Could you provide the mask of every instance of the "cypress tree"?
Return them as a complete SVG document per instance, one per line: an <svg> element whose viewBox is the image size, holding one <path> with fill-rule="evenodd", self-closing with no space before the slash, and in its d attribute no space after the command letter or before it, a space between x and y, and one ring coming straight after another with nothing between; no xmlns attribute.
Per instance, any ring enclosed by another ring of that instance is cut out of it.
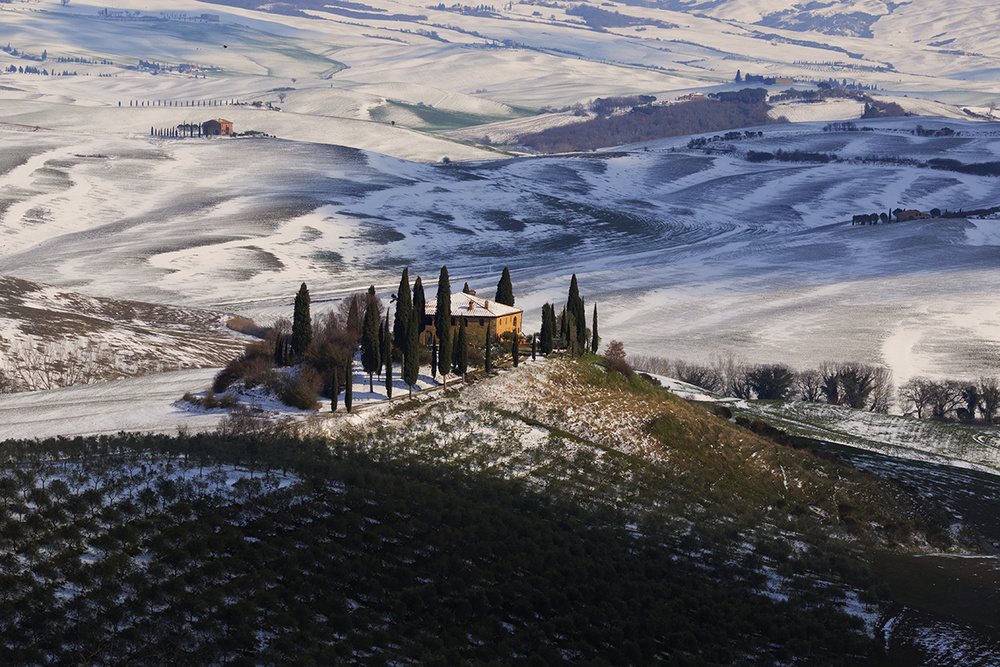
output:
<svg viewBox="0 0 1000 667"><path fill-rule="evenodd" d="M353 369L350 361L345 369L345 391L344 402L346 411L350 413L352 408L353 388Z"/></svg>
<svg viewBox="0 0 1000 667"><path fill-rule="evenodd" d="M536 343L537 337L534 335L532 335L531 353L531 357L533 361L536 360Z"/></svg>
<svg viewBox="0 0 1000 667"><path fill-rule="evenodd" d="M369 374L370 386L370 392L374 393L373 384L373 375L381 366L378 329L379 329L379 316L375 300L369 300L365 312L361 343L361 359L364 370Z"/></svg>
<svg viewBox="0 0 1000 667"><path fill-rule="evenodd" d="M498 284L495 299L496 302L510 306L514 306L514 295L508 267L503 267L502 275Z"/></svg>
<svg viewBox="0 0 1000 667"><path fill-rule="evenodd" d="M408 278L408 269L404 268L397 293L397 308L393 328L393 342L396 348L405 354L407 347L407 330L413 311L409 279Z"/></svg>
<svg viewBox="0 0 1000 667"><path fill-rule="evenodd" d="M566 309L565 306L560 313L559 322L559 338L561 344L565 344L568 339L568 323Z"/></svg>
<svg viewBox="0 0 1000 667"><path fill-rule="evenodd" d="M355 335L363 334L361 317L358 306L358 300L353 295L350 298L350 306L346 324L347 330Z"/></svg>
<svg viewBox="0 0 1000 667"><path fill-rule="evenodd" d="M409 322L407 336L407 346L405 352L402 372L404 380L409 387L409 392L411 399L413 388L417 381L419 376L419 343L416 318L414 313Z"/></svg>
<svg viewBox="0 0 1000 667"><path fill-rule="evenodd" d="M554 342L555 332L553 309L554 308L551 304L545 303L542 310L541 337L541 352L546 355L552 352Z"/></svg>
<svg viewBox="0 0 1000 667"><path fill-rule="evenodd" d="M593 311L592 329L591 352L596 354L598 350L599 342L598 330L597 307L595 303Z"/></svg>
<svg viewBox="0 0 1000 667"><path fill-rule="evenodd" d="M431 358L431 366L432 378L436 379L437 370L438 356L437 342L436 338L432 341Z"/></svg>
<svg viewBox="0 0 1000 667"><path fill-rule="evenodd" d="M439 368L442 373L444 385L447 386L447 378L450 368L449 362L452 358L452 343L450 283L446 266L442 266L439 278L436 300L436 308L434 322L435 330L438 343L438 352Z"/></svg>
<svg viewBox="0 0 1000 667"><path fill-rule="evenodd" d="M584 302L581 297L576 312L576 332L577 336L575 349L577 355L581 355L586 351L588 343L587 338L586 318Z"/></svg>
<svg viewBox="0 0 1000 667"><path fill-rule="evenodd" d="M487 320L487 327L485 341L484 369L487 373L492 371L492 365L491 322Z"/></svg>
<svg viewBox="0 0 1000 667"><path fill-rule="evenodd" d="M284 365L283 351L284 345L283 335L279 332L275 338L273 357L274 365L280 367Z"/></svg>
<svg viewBox="0 0 1000 667"><path fill-rule="evenodd" d="M513 364L515 368L519 366L519 353L520 349L519 340L516 333L512 339L511 355L512 353Z"/></svg>
<svg viewBox="0 0 1000 667"><path fill-rule="evenodd" d="M301 358L311 342L311 332L310 296L306 285L303 281L295 298L293 316L292 339L292 353L297 358Z"/></svg>
<svg viewBox="0 0 1000 667"><path fill-rule="evenodd" d="M389 325L390 317L387 312L383 335L383 346L382 357L385 363L385 382L387 399L391 399L392 395L392 337L389 331Z"/></svg>
<svg viewBox="0 0 1000 667"><path fill-rule="evenodd" d="M425 330L426 298L421 278L418 276L415 281L413 287L413 295L412 300L413 316L416 321L418 337Z"/></svg>
<svg viewBox="0 0 1000 667"><path fill-rule="evenodd" d="M468 350L466 328L466 321L463 317L462 319L453 355L454 361L455 372L465 378L468 362Z"/></svg>
<svg viewBox="0 0 1000 667"><path fill-rule="evenodd" d="M463 288L463 293L467 294L471 294L471 289L469 286L468 282L465 282Z"/></svg>
<svg viewBox="0 0 1000 667"><path fill-rule="evenodd" d="M333 412L337 412L339 391L339 371L337 366L334 366L331 371L331 395L332 393L331 409Z"/></svg>

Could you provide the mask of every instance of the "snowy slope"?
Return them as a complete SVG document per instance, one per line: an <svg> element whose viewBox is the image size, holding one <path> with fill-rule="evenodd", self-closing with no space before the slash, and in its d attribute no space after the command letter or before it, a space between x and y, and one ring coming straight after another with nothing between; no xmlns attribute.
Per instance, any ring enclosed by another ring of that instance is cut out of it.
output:
<svg viewBox="0 0 1000 667"><path fill-rule="evenodd" d="M264 139L229 141L118 139L12 132L0 134L10 160L0 180L3 199L0 273L62 285L90 294L214 308L247 314L262 322L290 314L292 296L302 280L308 282L316 311L335 306L339 296L373 285L386 296L395 289L403 265L432 286L442 264L448 265L454 288L468 279L474 288L490 290L504 265L510 267L530 331L544 301L562 302L570 273L577 273L589 304L599 301L604 339L623 338L631 350L703 362L717 353L804 366L830 359L892 363L900 380L917 373L975 378L996 371L1000 320L981 294L1000 288L996 267L998 220L935 220L876 227L851 227L851 215L894 208L967 209L1000 205L1000 185L996 178L877 162L859 163L749 163L742 156L749 150L827 152L852 160L891 155L922 161L942 156L968 163L1000 160L1000 136L980 123L920 119L873 121L875 132L826 133L819 124L766 128L764 137L735 143L732 154L679 150L685 139L656 142L629 152L426 166L351 149ZM910 134L914 126L957 128L962 137L921 138Z"/></svg>

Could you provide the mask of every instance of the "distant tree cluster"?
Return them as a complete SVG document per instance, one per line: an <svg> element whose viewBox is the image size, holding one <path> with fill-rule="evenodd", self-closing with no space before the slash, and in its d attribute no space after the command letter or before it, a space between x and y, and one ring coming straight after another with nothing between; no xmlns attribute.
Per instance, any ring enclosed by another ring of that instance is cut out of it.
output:
<svg viewBox="0 0 1000 667"><path fill-rule="evenodd" d="M650 104L634 107L626 113L596 118L575 124L551 128L521 137L523 145L542 152L565 152L628 144L665 137L705 133L747 127L765 125L771 122L767 115L770 107L758 98L758 92L735 92L725 99L703 99L671 104Z"/></svg>
<svg viewBox="0 0 1000 667"><path fill-rule="evenodd" d="M903 411L921 419L931 419L939 421L958 421L966 423L976 423L991 424L995 423L1000 405L1000 384L996 378L984 378L975 383L950 380L933 380L919 376L910 379L900 386L898 394L899 402Z"/></svg>
<svg viewBox="0 0 1000 667"><path fill-rule="evenodd" d="M767 400L794 399L840 405L886 414L893 405L895 390L891 372L887 367L857 363L824 363L819 368L796 371L783 364L769 364L749 365L730 357L718 359L711 364L696 364L647 356L638 356L633 359L632 366L648 372L669 376L684 382L713 392L738 398Z"/></svg>

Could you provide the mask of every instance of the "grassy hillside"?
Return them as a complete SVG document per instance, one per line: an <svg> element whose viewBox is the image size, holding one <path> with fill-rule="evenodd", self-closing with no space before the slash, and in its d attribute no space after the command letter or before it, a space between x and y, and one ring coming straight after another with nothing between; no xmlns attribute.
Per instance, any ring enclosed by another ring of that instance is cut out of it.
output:
<svg viewBox="0 0 1000 667"><path fill-rule="evenodd" d="M12 664L52 661L157 664L168 652L178 664L289 662L544 662L716 664L771 663L798 659L832 665L880 659L872 605L886 594L866 564L870 547L893 543L919 547L928 534L901 494L863 474L807 452L781 447L635 378L626 379L585 363L544 362L485 379L473 385L327 422L337 433L331 440L298 439L288 435L244 435L233 421L226 436L144 436L6 443L0 447L0 564L3 649Z"/></svg>

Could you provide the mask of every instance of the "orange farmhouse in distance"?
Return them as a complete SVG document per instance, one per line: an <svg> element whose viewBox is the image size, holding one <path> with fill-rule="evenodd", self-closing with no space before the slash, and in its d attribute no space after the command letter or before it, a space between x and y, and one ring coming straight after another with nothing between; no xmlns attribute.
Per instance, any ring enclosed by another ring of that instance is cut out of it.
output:
<svg viewBox="0 0 1000 667"><path fill-rule="evenodd" d="M520 336L523 311L517 308L462 292L451 294L451 324L454 331L465 319L468 336L481 332L485 336L488 324L495 337L508 332L512 332L516 335ZM434 319L436 312L436 299L427 303L424 318L425 329L422 342L430 345L435 334Z"/></svg>

